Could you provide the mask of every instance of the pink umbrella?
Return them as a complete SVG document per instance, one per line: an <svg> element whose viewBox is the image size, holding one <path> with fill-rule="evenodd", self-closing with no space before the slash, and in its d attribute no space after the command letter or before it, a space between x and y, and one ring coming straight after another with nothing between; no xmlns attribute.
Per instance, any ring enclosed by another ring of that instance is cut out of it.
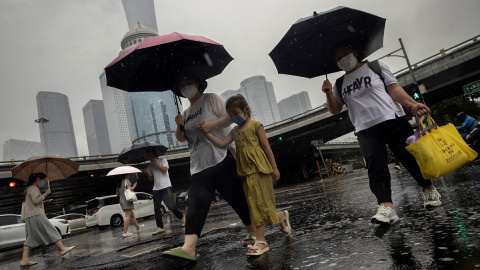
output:
<svg viewBox="0 0 480 270"><path fill-rule="evenodd" d="M130 166L122 166L111 170L111 171L108 172L107 176L120 175L128 174L133 173L141 173L141 170L138 169L134 167Z"/></svg>

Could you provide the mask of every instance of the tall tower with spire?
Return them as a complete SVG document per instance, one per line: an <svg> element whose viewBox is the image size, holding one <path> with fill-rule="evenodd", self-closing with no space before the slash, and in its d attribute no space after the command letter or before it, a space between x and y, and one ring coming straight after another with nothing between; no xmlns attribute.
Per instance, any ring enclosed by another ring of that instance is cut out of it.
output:
<svg viewBox="0 0 480 270"><path fill-rule="evenodd" d="M124 148L128 147L134 142L139 142L148 141L161 143L168 147L172 146L174 147L179 145L178 141L173 139L172 135L176 127L174 119L177 113L173 95L171 91L163 92L153 92L131 93L107 86L106 81L105 73L101 72L100 79L108 130L112 153L120 153ZM118 53L120 54L125 50L140 43L144 38L158 36L153 0L144 0L140 1L126 0L122 0L130 30L125 34L120 43L122 50Z"/></svg>

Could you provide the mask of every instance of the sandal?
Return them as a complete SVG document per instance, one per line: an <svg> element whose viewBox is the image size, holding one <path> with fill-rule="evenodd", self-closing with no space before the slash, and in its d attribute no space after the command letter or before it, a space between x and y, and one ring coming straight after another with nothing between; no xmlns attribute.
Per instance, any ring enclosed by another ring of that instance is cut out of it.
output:
<svg viewBox="0 0 480 270"><path fill-rule="evenodd" d="M286 224L287 226L285 228L281 227L281 222L280 225L280 231L286 235L287 236L291 235L291 228L289 220L289 212L286 210L282 212L279 212L282 219Z"/></svg>
<svg viewBox="0 0 480 270"><path fill-rule="evenodd" d="M186 253L182 248L183 247L179 247L168 250L162 253L162 255L167 256L172 256L172 257L181 259L193 262L196 262L196 257L191 256Z"/></svg>
<svg viewBox="0 0 480 270"><path fill-rule="evenodd" d="M251 245L255 244L255 242L256 238L255 233L251 232L252 233L247 233L246 237L244 238L243 245L245 247L249 245Z"/></svg>
<svg viewBox="0 0 480 270"><path fill-rule="evenodd" d="M270 250L266 241L255 241L255 244L253 245L248 245L248 250L253 250L256 252L249 252L247 251L246 255L249 256L258 256L263 254L269 251ZM263 244L264 246L264 248L262 249L256 245L259 244Z"/></svg>

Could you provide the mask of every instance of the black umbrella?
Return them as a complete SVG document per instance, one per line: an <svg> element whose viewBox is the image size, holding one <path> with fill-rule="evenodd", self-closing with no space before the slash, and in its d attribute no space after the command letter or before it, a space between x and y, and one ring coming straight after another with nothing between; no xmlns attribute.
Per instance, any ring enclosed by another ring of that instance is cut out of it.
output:
<svg viewBox="0 0 480 270"><path fill-rule="evenodd" d="M147 153L148 149L153 149L156 155L157 156L161 156L166 152L168 148L161 144L153 142L143 142L141 143L135 143L130 147L124 149L120 154L117 160L119 162L126 164L139 163L144 162L148 160Z"/></svg>
<svg viewBox="0 0 480 270"><path fill-rule="evenodd" d="M279 73L311 78L322 75L335 72L340 71L334 59L334 51L338 45L351 45L358 53L358 60L362 60L383 46L383 38L386 19L361 11L345 7L338 7L321 13L314 12L315 15L300 19L294 24L291 27L282 39L273 50L269 54L273 61Z"/></svg>
<svg viewBox="0 0 480 270"><path fill-rule="evenodd" d="M108 65L105 69L107 85L113 87L130 92L164 91L171 90L172 86L177 78L186 71L191 74L194 74L196 79L205 80L217 75L221 73L224 69L233 59L221 44L207 38L200 36L188 35L175 32L169 34L146 38L137 45L124 52Z"/></svg>

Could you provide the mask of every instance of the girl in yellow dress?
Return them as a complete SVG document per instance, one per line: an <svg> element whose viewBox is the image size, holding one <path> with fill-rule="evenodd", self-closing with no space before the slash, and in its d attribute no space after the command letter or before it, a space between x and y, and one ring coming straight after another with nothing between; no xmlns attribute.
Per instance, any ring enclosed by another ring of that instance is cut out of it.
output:
<svg viewBox="0 0 480 270"><path fill-rule="evenodd" d="M248 250L246 255L260 255L270 250L264 236L266 224L280 224L280 229L285 235L290 235L291 231L288 211L278 212L276 210L272 179L278 181L280 177L272 150L271 149L263 126L261 123L250 118L250 109L246 100L242 95L236 95L229 98L226 103L226 109L228 114L237 125L223 140L210 133L206 133L207 137L219 147L225 147L235 140L236 150L236 155L237 173L242 179L243 188L247 199L252 224L256 226L256 240L254 245L248 245ZM202 130L202 122L197 129Z"/></svg>

